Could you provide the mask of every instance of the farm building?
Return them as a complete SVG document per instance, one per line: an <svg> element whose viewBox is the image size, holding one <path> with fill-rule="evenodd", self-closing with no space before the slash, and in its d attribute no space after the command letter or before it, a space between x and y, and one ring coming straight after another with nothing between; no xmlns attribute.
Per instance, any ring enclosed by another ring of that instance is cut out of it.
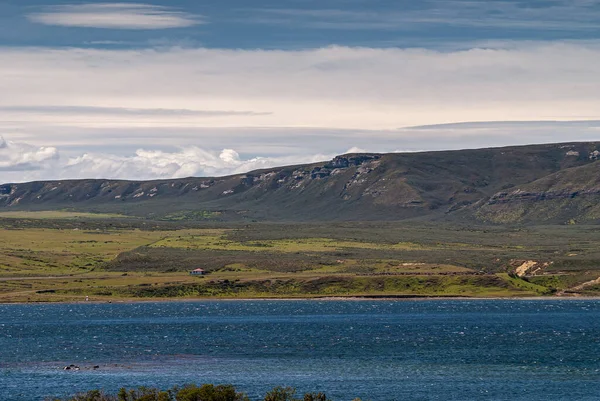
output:
<svg viewBox="0 0 600 401"><path fill-rule="evenodd" d="M190 275L205 275L205 270L201 269L197 269L190 271Z"/></svg>

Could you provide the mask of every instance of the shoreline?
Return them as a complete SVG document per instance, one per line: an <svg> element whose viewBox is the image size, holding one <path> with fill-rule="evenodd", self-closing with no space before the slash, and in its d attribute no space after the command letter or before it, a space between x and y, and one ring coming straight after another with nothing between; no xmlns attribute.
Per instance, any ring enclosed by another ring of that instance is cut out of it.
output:
<svg viewBox="0 0 600 401"><path fill-rule="evenodd" d="M268 297L246 298L220 298L216 297L206 298L171 298L149 299L108 299L73 301L58 301L0 302L0 305L39 305L62 304L73 305L88 304L92 305L103 304L132 304L155 303L190 303L213 302L252 302L257 301L261 302L272 301L289 302L293 301L338 302L393 301L397 302L434 301L529 301L600 301L600 296L560 296L518 297L479 297L457 296L419 296L407 295L387 296L367 295L365 296L336 296L314 297L277 297L272 298Z"/></svg>

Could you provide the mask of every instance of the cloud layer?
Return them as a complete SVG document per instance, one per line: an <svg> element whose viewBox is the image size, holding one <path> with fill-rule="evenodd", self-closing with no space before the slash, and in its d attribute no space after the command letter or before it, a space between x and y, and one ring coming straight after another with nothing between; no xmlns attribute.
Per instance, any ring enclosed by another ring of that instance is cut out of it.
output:
<svg viewBox="0 0 600 401"><path fill-rule="evenodd" d="M205 150L195 146L186 147L171 151L149 150L139 149L132 155L118 155L102 153L87 153L76 156L62 156L56 147L37 147L27 144L7 141L0 137L0 183L53 179L104 178L137 180L179 178L191 176L221 176L245 172L258 169L300 163L309 163L331 159L335 155L317 155L242 158L234 149L224 149L218 152ZM358 149L349 149L350 152Z"/></svg>
<svg viewBox="0 0 600 401"><path fill-rule="evenodd" d="M178 11L165 7L145 4L125 3L90 3L88 4L66 5L49 6L40 12L29 14L28 19L33 22L49 25L63 26L67 27L115 29L145 30L189 27L205 22L201 17Z"/></svg>
<svg viewBox="0 0 600 401"><path fill-rule="evenodd" d="M289 129L263 130L240 129L236 130L221 129L212 132L213 140L204 140L204 146L193 145L173 147L173 143L192 143L194 136L162 136L161 130L150 133L145 130L136 139L131 131L126 139L120 139L118 135L94 136L84 137L81 146L66 146L59 152L56 146L35 146L27 143L7 141L0 137L0 183L52 179L98 178L139 179L161 179L194 176L221 176L265 168L328 160L342 153L390 152L457 149L556 142L596 141L600 140L600 121L567 121L563 122L541 121L537 122L506 122L445 124L407 128L394 131L331 131ZM233 147L216 151L224 143ZM143 148L139 148L139 143L147 143ZM69 139L77 134L68 134ZM355 145L349 149L349 142Z"/></svg>
<svg viewBox="0 0 600 401"><path fill-rule="evenodd" d="M28 171L44 170L49 168L52 169L54 164L59 158L58 150L54 147L37 147L22 143L16 143L7 141L0 135L0 175L7 175L7 172L15 172L20 173Z"/></svg>
<svg viewBox="0 0 600 401"><path fill-rule="evenodd" d="M533 44L514 47L445 52L419 49L380 49L333 47L293 51L186 49L181 48L130 50L0 48L0 107L4 107L3 121L27 130L27 123L79 127L308 127L356 129L395 129L399 127L464 121L549 120L593 119L600 117L600 46L569 44ZM159 109L204 110L204 115L168 116ZM103 118L81 118L82 111L97 111L103 109ZM145 110L137 115L123 116L122 109ZM249 113L217 115L227 110L253 111Z"/></svg>
<svg viewBox="0 0 600 401"><path fill-rule="evenodd" d="M0 48L0 133L12 142L3 142L1 182L33 179L94 177L113 178L166 178L187 175L219 175L268 166L311 161L317 155L333 156L355 146L371 151L455 149L501 145L598 139L600 114L600 44L592 43L513 43L461 51L441 51L421 49L382 49L337 47L297 50L234 50L195 48L104 50L80 48ZM520 124L438 125L469 121L514 121ZM241 156L226 152L222 159L220 149L235 149ZM402 128L437 124L429 128ZM564 123L571 120L593 120L576 123Z"/></svg>

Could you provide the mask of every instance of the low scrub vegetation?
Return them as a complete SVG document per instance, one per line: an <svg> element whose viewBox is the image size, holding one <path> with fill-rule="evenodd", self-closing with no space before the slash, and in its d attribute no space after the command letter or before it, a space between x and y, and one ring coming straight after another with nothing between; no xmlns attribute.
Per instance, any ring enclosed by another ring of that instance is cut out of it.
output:
<svg viewBox="0 0 600 401"><path fill-rule="evenodd" d="M142 387L137 389L129 389L123 388L116 394L108 394L100 390L94 390L83 393L64 399L52 399L47 401L250 401L250 399L246 394L239 392L231 385L219 385L205 384L201 386L189 385L179 388L178 386L168 390L161 390L153 388ZM264 397L264 401L330 401L324 393L307 393L301 396L297 396L295 389L290 387L277 387L266 393Z"/></svg>

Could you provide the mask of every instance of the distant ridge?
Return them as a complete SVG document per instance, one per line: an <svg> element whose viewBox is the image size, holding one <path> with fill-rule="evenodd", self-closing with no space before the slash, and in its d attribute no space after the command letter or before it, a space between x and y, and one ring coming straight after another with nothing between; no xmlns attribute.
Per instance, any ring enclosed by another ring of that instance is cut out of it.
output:
<svg viewBox="0 0 600 401"><path fill-rule="evenodd" d="M522 146L471 150L381 154L350 154L339 156L328 162L273 168L225 177L176 179L145 181L107 180L63 180L0 185L0 210L67 210L122 213L158 219L298 221L441 219L473 221L483 223L600 223L600 142L586 142Z"/></svg>

